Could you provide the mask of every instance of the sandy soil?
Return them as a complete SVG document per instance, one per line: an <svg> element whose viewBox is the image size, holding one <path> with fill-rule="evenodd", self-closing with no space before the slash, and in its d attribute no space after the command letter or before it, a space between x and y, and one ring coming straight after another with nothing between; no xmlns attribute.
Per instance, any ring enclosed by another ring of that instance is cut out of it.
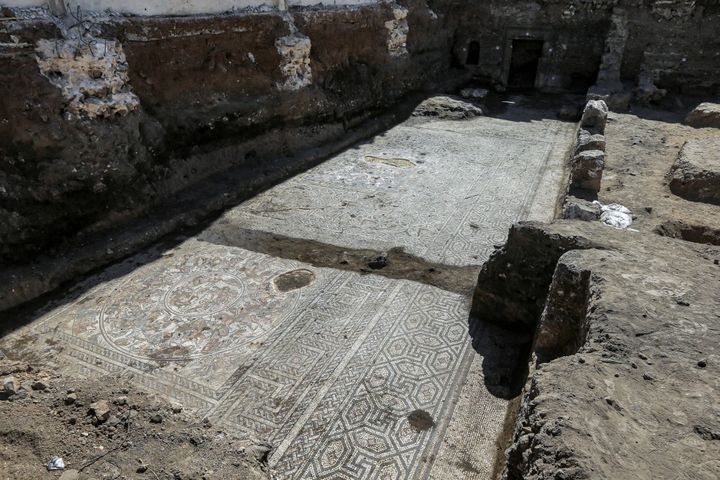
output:
<svg viewBox="0 0 720 480"><path fill-rule="evenodd" d="M135 389L113 378L88 379L67 377L20 362L0 360L0 380L5 388L0 393L0 479L144 479L216 479L239 478L251 480L269 478L263 461L268 449L263 446L235 440L208 422L203 422L177 404L171 405L158 398ZM65 470L49 471L46 465L54 457L61 457L65 465ZM14 383L15 394L8 393L8 383Z"/></svg>

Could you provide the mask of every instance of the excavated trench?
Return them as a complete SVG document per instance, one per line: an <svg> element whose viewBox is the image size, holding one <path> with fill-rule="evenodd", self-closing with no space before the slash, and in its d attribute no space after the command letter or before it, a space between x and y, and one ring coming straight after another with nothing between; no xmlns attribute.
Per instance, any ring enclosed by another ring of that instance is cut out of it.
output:
<svg viewBox="0 0 720 480"><path fill-rule="evenodd" d="M575 124L560 122L544 102L513 96L503 109L488 116L451 120L422 113L228 210L212 222L135 254L78 282L63 293L17 312L0 347L8 357L51 361L67 374L115 374L182 404L236 435L270 443L269 467L282 478L320 478L330 471L359 478L378 478L393 470L401 477L488 478L501 469L514 411L526 373L532 333L495 325L471 310L471 299L481 267L517 219L551 220L562 186L563 164L574 133ZM358 462L369 466L361 473L353 471Z"/></svg>
<svg viewBox="0 0 720 480"><path fill-rule="evenodd" d="M668 444L687 449L669 460L698 466L707 447L696 442L717 439L702 393L714 389L703 375L716 342L706 321L718 310L715 298L696 294L716 279L717 250L705 244L702 251L673 240L719 245L720 234L694 217L659 216L650 226L658 235L623 237L596 222L554 222L571 165L570 192L601 199L620 191L653 154L630 154L644 139L607 139L608 159L630 164L604 169L606 139L587 134L585 161L569 163L585 93L605 98L612 109L626 109L633 95L620 91L623 80L638 79L637 100L657 101L668 92L714 94L718 86L706 76L713 70L718 11L707 6L604 2L566 7L557 2L347 2L333 7L280 0L277 6L210 13L217 7L185 1L179 9L150 4L119 14L65 10L56 0L49 6L0 8L0 84L11 86L0 101L0 358L37 363L71 379L112 379L164 398L202 420L202 428L252 446L263 473L285 479L463 479L588 478L632 451L656 471ZM641 230L664 206L632 197ZM693 265L690 274L665 261L678 251ZM84 428L75 416L66 426L70 444ZM14 383L4 381L1 400L19 400ZM69 461L88 466L125 447L124 443L96 458ZM630 132L637 121L625 116L612 118ZM693 427L681 440L666 425ZM540 95L533 90L575 92L582 95ZM429 91L460 92L461 96L425 96ZM105 427L96 409L85 418ZM505 95L469 87L468 80ZM658 185L627 190L657 193ZM693 372L676 371L676 365L695 365ZM675 377L683 388L661 381Z"/></svg>

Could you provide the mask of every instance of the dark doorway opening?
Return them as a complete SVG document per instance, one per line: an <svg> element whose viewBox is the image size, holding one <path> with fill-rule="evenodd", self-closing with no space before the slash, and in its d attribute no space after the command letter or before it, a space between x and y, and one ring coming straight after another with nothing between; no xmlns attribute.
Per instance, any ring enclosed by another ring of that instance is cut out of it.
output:
<svg viewBox="0 0 720 480"><path fill-rule="evenodd" d="M535 85L539 63L543 50L544 40L531 40L517 39L512 41L512 53L511 62L508 80L508 86L512 88L533 89Z"/></svg>
<svg viewBox="0 0 720 480"><path fill-rule="evenodd" d="M480 47L479 42L475 41L471 41L468 46L468 50L466 62L467 65L478 65L479 63L480 51Z"/></svg>

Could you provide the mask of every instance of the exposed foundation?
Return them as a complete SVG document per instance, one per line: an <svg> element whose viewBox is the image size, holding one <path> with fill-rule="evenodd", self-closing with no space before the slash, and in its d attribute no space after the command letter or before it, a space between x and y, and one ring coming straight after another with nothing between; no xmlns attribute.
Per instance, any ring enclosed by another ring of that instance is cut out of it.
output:
<svg viewBox="0 0 720 480"><path fill-rule="evenodd" d="M64 478L212 478L497 479L717 478L720 474L716 392L720 211L717 181L720 10L711 2L661 1L338 1L329 6L303 0L254 0L139 2L5 0L0 12L0 183L0 419L0 470L16 478L41 478L53 468L66 469Z"/></svg>

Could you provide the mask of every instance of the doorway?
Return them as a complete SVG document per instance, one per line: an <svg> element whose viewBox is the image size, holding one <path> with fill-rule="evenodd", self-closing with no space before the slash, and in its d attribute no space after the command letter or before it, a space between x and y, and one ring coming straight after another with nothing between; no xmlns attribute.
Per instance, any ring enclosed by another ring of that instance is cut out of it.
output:
<svg viewBox="0 0 720 480"><path fill-rule="evenodd" d="M516 39L512 41L512 54L508 80L508 86L512 88L531 89L535 87L539 63L543 52L544 40Z"/></svg>
<svg viewBox="0 0 720 480"><path fill-rule="evenodd" d="M478 65L480 57L480 46L479 42L475 41L471 41L468 47L468 51L466 61L466 65Z"/></svg>

